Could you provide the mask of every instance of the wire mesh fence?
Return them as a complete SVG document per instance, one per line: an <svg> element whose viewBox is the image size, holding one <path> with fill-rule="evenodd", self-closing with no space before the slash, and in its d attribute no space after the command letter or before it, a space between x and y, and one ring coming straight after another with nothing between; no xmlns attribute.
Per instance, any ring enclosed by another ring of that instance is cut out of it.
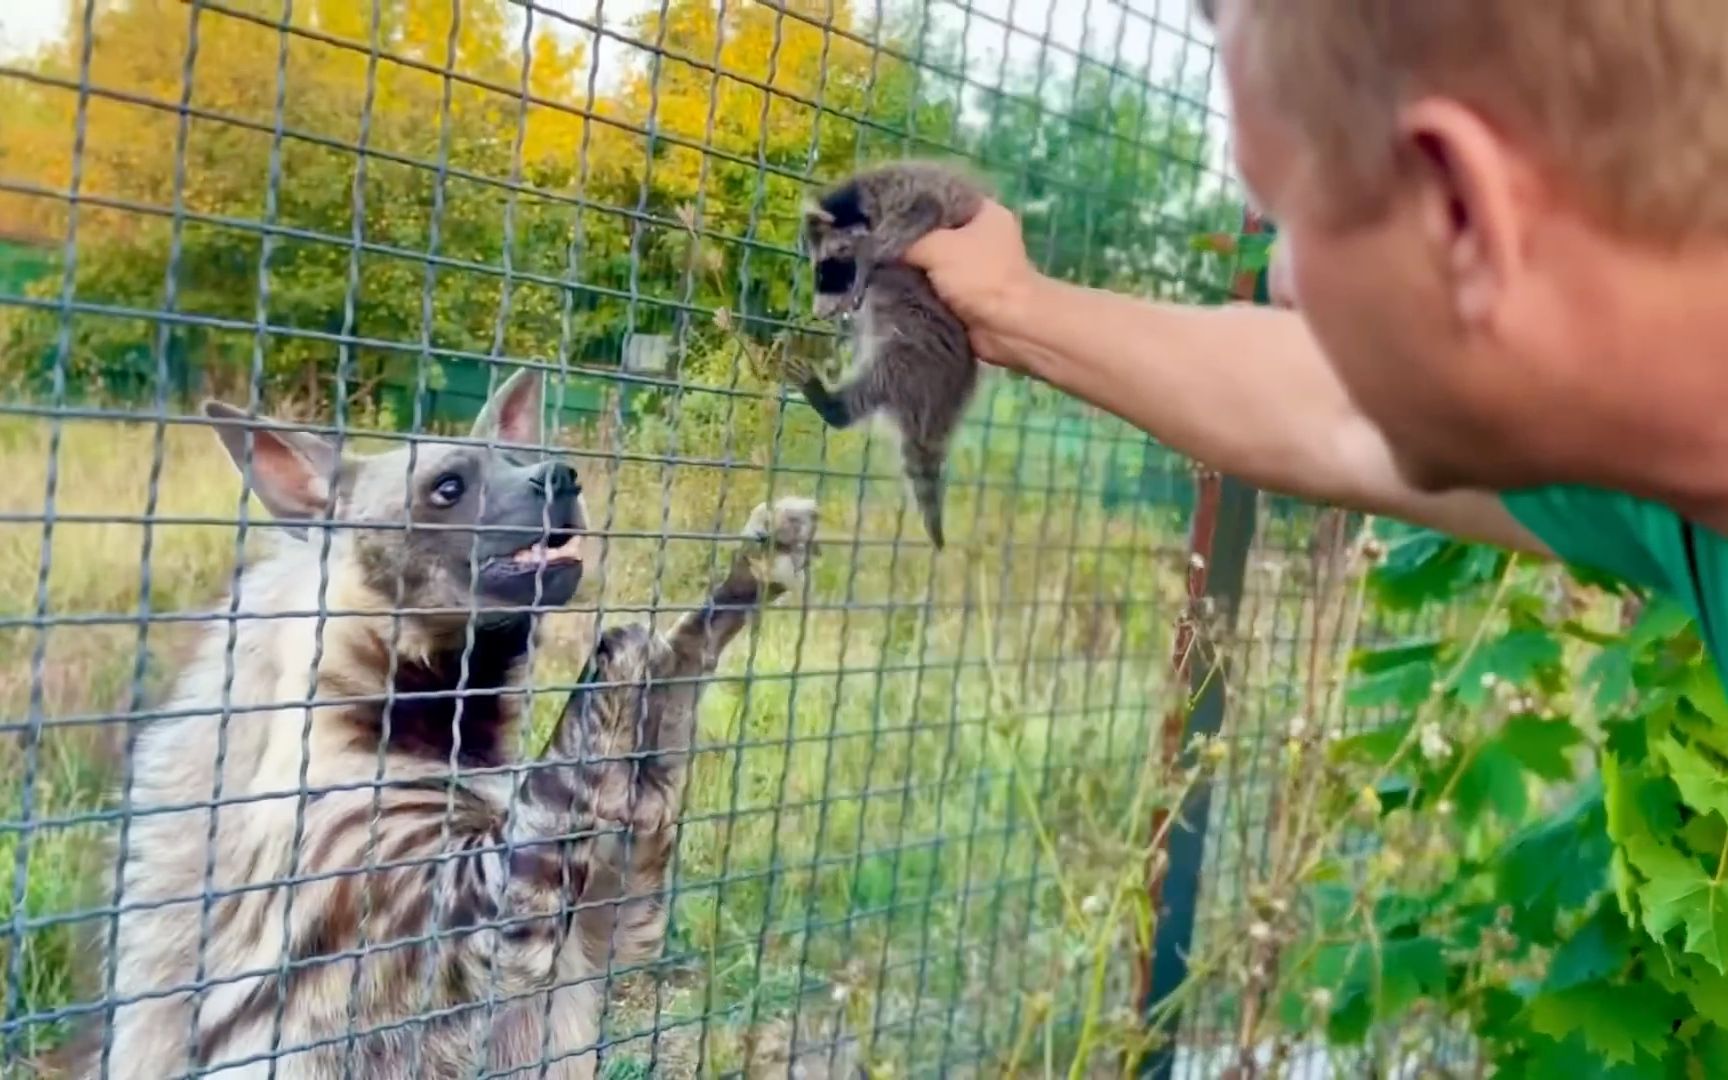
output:
<svg viewBox="0 0 1728 1080"><path fill-rule="evenodd" d="M1026 381L998 374L970 413L952 464L949 552L933 554L908 511L890 449L871 433L832 433L774 375L785 352L836 353L832 332L808 319L811 282L794 236L806 190L868 161L962 154L1023 214L1032 254L1052 274L1144 295L1208 301L1229 296L1232 267L1191 238L1239 227L1206 33L1186 1L534 3L527 0L79 0L39 41L0 57L0 363L11 386L0 411L8 480L0 497L0 854L5 1061L22 1075L88 1059L107 1075L843 1075L1017 1073L1075 1059L1108 1076L1150 1047L1141 1018L1157 953L1180 966L1190 947L1141 914L1148 849L1170 840L1170 722L1185 722L1198 606L1191 543L1219 493L1147 438ZM1288 705L1301 633L1274 611L1282 596L1301 609L1309 519L1278 514L1232 604L1279 645L1247 654L1224 729L1245 744ZM1152 875L1201 940L1230 917L1232 869L1268 842L1269 817L1250 767L1175 831L1209 838L1204 852ZM1186 1006L1174 1068L1200 1076L1234 1006L1199 995ZM255 426L225 455L203 397L294 424L298 437ZM548 567L526 595L492 593L525 548ZM807 550L796 529L798 498L816 503L819 543ZM504 520L516 482L537 492L532 522ZM779 508L766 540L740 537L758 505ZM464 486L493 492L467 519Z"/></svg>

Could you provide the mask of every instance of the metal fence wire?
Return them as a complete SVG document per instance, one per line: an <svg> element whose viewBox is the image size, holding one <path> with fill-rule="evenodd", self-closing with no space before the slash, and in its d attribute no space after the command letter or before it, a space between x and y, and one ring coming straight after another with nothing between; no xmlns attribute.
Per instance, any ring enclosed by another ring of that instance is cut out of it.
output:
<svg viewBox="0 0 1728 1080"><path fill-rule="evenodd" d="M1226 986L1201 985L1148 1043L1142 1014L1179 985L1191 950L1232 930L1241 867L1262 856L1271 808L1258 763L1294 690L1315 512L1271 505L1041 385L997 373L970 412L950 465L948 551L933 553L907 505L893 447L869 431L830 432L775 372L787 354L839 358L843 343L810 317L810 274L795 242L802 198L862 163L907 156L965 157L1022 213L1033 256L1052 274L1140 295L1214 302L1232 296L1236 267L1192 238L1241 229L1208 33L1186 0L563 0L74 0L64 14L8 14L0 70L0 416L0 955L5 1073L126 1076L885 1075L1118 1074L1130 1058L1165 1075L1218 1076L1235 1009ZM579 525L546 458L570 466L586 508L582 583L566 604L547 578L512 611L489 592L515 477L535 477L534 539ZM819 541L800 580L739 535L761 503L797 521L797 498L816 503ZM1248 748L1201 799L1171 802L1190 723ZM711 670L679 667L645 641L722 643L723 630L771 575L793 588L750 619ZM230 427L232 459L199 402L210 397L299 430ZM459 513L477 469L495 503L477 525ZM1234 639L1230 694L1208 673ZM678 735L693 684L704 688L686 743Z"/></svg>

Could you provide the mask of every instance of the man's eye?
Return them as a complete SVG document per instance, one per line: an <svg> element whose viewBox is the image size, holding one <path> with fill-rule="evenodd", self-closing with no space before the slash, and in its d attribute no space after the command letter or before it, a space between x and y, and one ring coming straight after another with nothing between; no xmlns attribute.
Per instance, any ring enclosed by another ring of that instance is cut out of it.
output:
<svg viewBox="0 0 1728 1080"><path fill-rule="evenodd" d="M432 489L432 500L435 504L447 508L455 505L461 498L465 491L465 483L459 475L449 474L438 479Z"/></svg>

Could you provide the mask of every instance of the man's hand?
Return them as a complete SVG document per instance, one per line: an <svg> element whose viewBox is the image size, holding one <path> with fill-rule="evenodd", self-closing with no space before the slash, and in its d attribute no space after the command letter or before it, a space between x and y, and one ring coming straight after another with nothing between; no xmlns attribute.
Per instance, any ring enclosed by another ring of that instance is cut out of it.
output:
<svg viewBox="0 0 1728 1080"><path fill-rule="evenodd" d="M906 252L904 262L925 271L939 297L967 326L974 350L986 361L1003 366L1021 367L999 332L1013 313L1026 308L1041 277L1027 256L1019 220L1011 211L994 200L986 200L970 223L958 229L931 231Z"/></svg>

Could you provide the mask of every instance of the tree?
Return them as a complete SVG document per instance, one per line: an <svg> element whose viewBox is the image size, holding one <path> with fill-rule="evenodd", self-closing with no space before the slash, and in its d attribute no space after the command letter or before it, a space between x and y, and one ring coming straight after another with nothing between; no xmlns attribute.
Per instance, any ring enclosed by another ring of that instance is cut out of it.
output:
<svg viewBox="0 0 1728 1080"><path fill-rule="evenodd" d="M286 34L278 4L243 0L220 12L165 0L104 0L94 15L87 99L77 94L84 43L77 25L26 62L40 79L0 81L0 160L14 178L49 194L0 193L0 234L28 229L47 241L65 233L81 108L84 112L74 276L78 300L139 315L74 317L66 362L74 391L130 398L152 393L164 368L177 390L242 391L257 369L267 396L323 411L338 383L354 405L378 405L387 391L485 377L478 356L565 358L590 364L616 362L625 332L690 332L693 311L730 309L745 332L766 338L804 305L796 229L809 178L833 180L864 159L959 152L978 156L1025 213L1033 246L1060 275L1136 289L1196 268L1169 221L1180 208L1222 206L1204 194L1205 127L1176 97L1084 65L1068 81L1009 71L1009 98L964 123L954 42L934 33L926 15L862 28L845 0L799 0L786 6L678 0L633 18L625 30L645 47L610 88L596 83L583 27L500 0L390 0L378 9L344 0L296 2ZM49 308L0 309L0 367L42 376L56 360L60 316ZM30 291L56 296L60 276L51 272Z"/></svg>

